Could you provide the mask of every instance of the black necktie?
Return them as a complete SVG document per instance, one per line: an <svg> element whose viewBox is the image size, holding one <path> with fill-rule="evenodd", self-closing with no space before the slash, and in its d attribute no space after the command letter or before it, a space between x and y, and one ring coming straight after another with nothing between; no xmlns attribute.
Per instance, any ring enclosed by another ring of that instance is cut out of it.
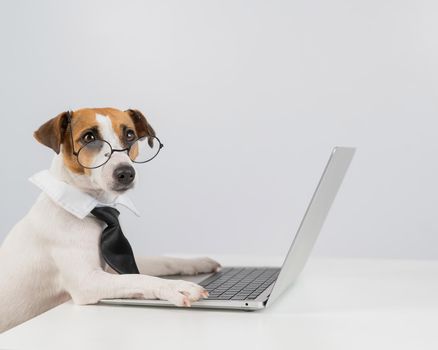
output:
<svg viewBox="0 0 438 350"><path fill-rule="evenodd" d="M120 274L139 274L139 272L134 257L132 249L127 239L122 232L118 218L120 213L117 209L110 207L96 207L91 212L95 217L107 224L107 226L102 232L100 243L101 254L108 265Z"/></svg>

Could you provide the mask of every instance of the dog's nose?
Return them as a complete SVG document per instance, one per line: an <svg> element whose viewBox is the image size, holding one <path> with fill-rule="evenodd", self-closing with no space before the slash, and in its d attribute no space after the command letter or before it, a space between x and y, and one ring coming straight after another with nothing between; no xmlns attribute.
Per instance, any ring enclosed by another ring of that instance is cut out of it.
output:
<svg viewBox="0 0 438 350"><path fill-rule="evenodd" d="M114 170L113 176L114 178L119 184L124 185L128 185L132 183L134 181L135 177L135 170L132 166L128 165L124 165Z"/></svg>

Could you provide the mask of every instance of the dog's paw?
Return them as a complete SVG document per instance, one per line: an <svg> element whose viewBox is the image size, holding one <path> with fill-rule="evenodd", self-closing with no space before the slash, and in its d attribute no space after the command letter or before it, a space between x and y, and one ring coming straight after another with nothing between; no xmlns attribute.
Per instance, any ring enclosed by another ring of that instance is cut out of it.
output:
<svg viewBox="0 0 438 350"><path fill-rule="evenodd" d="M190 307L192 302L208 297L208 292L202 287L197 284L191 282L180 280L168 280L163 282L163 285L158 288L155 294L158 299L165 300L169 301L177 306L183 306Z"/></svg>
<svg viewBox="0 0 438 350"><path fill-rule="evenodd" d="M202 273L206 273L217 272L222 267L219 263L214 260L207 257L200 257L202 258L185 259L181 261L179 266L180 274L185 275L194 275Z"/></svg>

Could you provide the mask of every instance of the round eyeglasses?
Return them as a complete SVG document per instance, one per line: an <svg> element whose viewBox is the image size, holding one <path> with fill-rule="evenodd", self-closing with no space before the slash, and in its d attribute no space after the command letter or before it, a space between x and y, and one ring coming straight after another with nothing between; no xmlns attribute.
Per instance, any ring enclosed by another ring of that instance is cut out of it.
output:
<svg viewBox="0 0 438 350"><path fill-rule="evenodd" d="M148 136L140 138L131 143L127 148L121 149L113 149L110 143L104 140L97 139L88 143L83 146L76 152L74 149L73 135L71 125L71 120L69 120L70 124L70 131L73 153L77 158L79 164L83 167L89 169L96 169L106 164L115 152L126 152L133 163L145 163L150 161L155 158L163 147L164 146L158 138L154 136Z"/></svg>
<svg viewBox="0 0 438 350"><path fill-rule="evenodd" d="M113 149L111 145L105 140L95 140L86 144L80 148L78 152L73 152L81 166L88 169L94 169L102 166L108 162L114 152L126 152L131 160L135 163L145 163L150 161L157 156L163 146L157 137L145 137L137 140L127 148L123 149Z"/></svg>

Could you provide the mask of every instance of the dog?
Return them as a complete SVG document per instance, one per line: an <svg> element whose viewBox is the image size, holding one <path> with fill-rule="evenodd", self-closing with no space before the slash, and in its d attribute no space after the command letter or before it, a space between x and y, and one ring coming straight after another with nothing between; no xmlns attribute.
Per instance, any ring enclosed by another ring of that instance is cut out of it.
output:
<svg viewBox="0 0 438 350"><path fill-rule="evenodd" d="M189 307L192 302L208 297L208 292L199 285L186 281L165 279L158 276L181 274L185 275L214 272L220 270L220 264L209 258L186 259L165 257L135 257L140 274L118 274L106 264L98 247L105 224L90 214L92 207L98 203L105 205L123 205L135 211L125 193L134 187L137 179L130 155L123 150L130 140L156 137L155 132L142 113L137 110L122 111L114 108L86 108L70 112L63 112L42 125L34 134L37 141L50 148L56 153L50 169L30 179L43 190L27 215L13 227L0 248L0 332L7 330L48 310L71 299L78 305L95 304L106 298L138 298L167 300L176 305ZM78 159L77 151L95 139L104 140L120 152L114 152L104 165L94 169L84 167Z"/></svg>

